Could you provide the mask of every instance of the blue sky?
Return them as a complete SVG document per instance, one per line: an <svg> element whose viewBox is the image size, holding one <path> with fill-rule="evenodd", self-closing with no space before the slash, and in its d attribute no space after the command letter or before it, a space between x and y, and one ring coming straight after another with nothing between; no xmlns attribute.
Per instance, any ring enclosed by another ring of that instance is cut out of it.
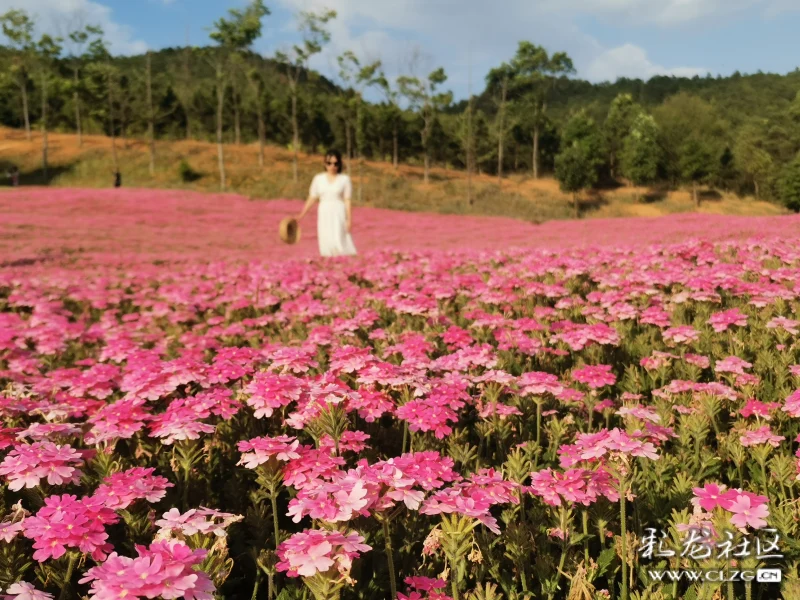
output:
<svg viewBox="0 0 800 600"><path fill-rule="evenodd" d="M573 57L579 76L592 81L613 80L619 76L648 78L656 74L694 75L744 73L759 71L785 73L798 68L797 33L800 29L800 0L266 0L272 14L264 19L264 35L254 48L267 56L297 40L294 16L298 10L336 9L340 16L331 24L332 41L324 53L313 60L312 66L328 76L336 76L335 57L348 48L365 60L382 60L389 76L411 71L421 75L442 65L450 76L446 86L459 98L465 97L471 84L473 91L481 90L487 69L513 56L518 40L526 39L555 51L565 50ZM0 0L0 11L20 7L39 17L41 30L58 33L76 19L103 24L115 52L128 53L184 44L187 37L194 46L208 43L208 27L230 8L243 6L247 0Z"/></svg>

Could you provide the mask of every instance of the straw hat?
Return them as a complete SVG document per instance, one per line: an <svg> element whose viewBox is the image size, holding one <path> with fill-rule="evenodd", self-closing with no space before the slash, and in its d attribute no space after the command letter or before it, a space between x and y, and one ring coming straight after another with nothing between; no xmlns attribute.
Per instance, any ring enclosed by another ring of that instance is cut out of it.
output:
<svg viewBox="0 0 800 600"><path fill-rule="evenodd" d="M280 222L279 233L280 237L286 244L294 244L300 240L300 227L296 219L292 217L286 217Z"/></svg>

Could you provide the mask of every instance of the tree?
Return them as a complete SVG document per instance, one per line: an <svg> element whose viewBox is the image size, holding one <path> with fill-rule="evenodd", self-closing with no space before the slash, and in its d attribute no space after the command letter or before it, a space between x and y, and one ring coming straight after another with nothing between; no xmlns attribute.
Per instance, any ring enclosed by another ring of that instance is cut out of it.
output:
<svg viewBox="0 0 800 600"><path fill-rule="evenodd" d="M174 107L170 107L164 110L159 107L153 102L154 86L159 94L163 97L166 86L163 74L158 73L153 77L151 61L152 51L147 51L145 58L145 67L143 80L144 92L140 94L141 77L137 86L136 95L139 99L137 103L137 114L143 115L147 130L147 134L149 161L149 172L152 177L155 173L155 161L156 157L155 138L156 125L174 111Z"/></svg>
<svg viewBox="0 0 800 600"><path fill-rule="evenodd" d="M423 127L420 133L424 156L424 184L429 183L430 157L430 141L433 124L437 113L452 102L452 92L436 93L437 88L448 79L443 68L439 67L428 75L425 80L412 76L402 76L397 79L402 95L406 97L412 107L420 112L423 120Z"/></svg>
<svg viewBox="0 0 800 600"><path fill-rule="evenodd" d="M794 160L785 166L779 179L779 192L781 200L786 207L795 212L800 212L800 152Z"/></svg>
<svg viewBox="0 0 800 600"><path fill-rule="evenodd" d="M81 77L81 69L88 59L87 48L90 44L93 38L98 38L103 36L103 30L97 26L88 25L84 27L79 27L68 34L69 43L68 41L69 49L68 62L72 69L73 73L72 91L75 114L75 124L79 147L82 147L82 135L81 90L82 86Z"/></svg>
<svg viewBox="0 0 800 600"><path fill-rule="evenodd" d="M116 143L115 106L115 91L120 82L120 69L114 64L106 42L103 37L98 37L91 42L88 52L88 63L85 68L89 79L89 90L94 98L93 107L94 115L107 118L109 127L109 133L112 143L112 159L115 172L119 172L119 164ZM106 109L101 108L105 99Z"/></svg>
<svg viewBox="0 0 800 600"><path fill-rule="evenodd" d="M515 81L519 90L526 98L526 106L532 131L532 170L534 179L539 177L539 140L541 129L544 124L549 100L559 81L576 72L570 57L565 52L558 52L550 56L544 48L522 40L518 46L517 52L512 62L512 67L515 72Z"/></svg>
<svg viewBox="0 0 800 600"><path fill-rule="evenodd" d="M26 12L19 10L11 10L0 16L0 23L3 33L8 40L14 53L10 68L12 76L20 90L22 103L23 117L27 140L31 141L31 131L27 90L30 71L36 55L36 48L33 39L33 33L34 23Z"/></svg>
<svg viewBox="0 0 800 600"><path fill-rule="evenodd" d="M252 0L244 10L234 9L229 10L229 19L220 19L216 21L209 37L219 45L219 50L211 55L211 62L215 70L217 105L216 121L217 135L218 161L220 176L220 187L224 191L226 187L226 182L222 134L226 83L231 77L230 69L232 65L237 64L242 52L250 47L255 40L261 35L262 26L261 19L270 13L262 0ZM238 111L236 92L234 85L234 98L235 110ZM238 112L234 113L238 121Z"/></svg>
<svg viewBox="0 0 800 600"><path fill-rule="evenodd" d="M269 69L254 66L247 70L247 79L249 86L249 93L246 97L247 104L252 108L257 118L257 122L259 149L259 166L264 168L264 153L266 142L266 128L265 111L268 109L271 98L270 90L275 87L275 82L273 79L273 72Z"/></svg>
<svg viewBox="0 0 800 600"><path fill-rule="evenodd" d="M513 82L516 73L510 64L504 63L499 67L491 69L486 77L487 90L493 94L497 110L493 129L497 145L497 169L498 185L502 182L504 151L506 137L514 125L509 123L507 107L508 103L509 87Z"/></svg>
<svg viewBox="0 0 800 600"><path fill-rule="evenodd" d="M658 128L655 120L652 116L641 113L636 118L632 125L630 132L625 139L620 158L621 173L636 186L641 186L650 184L656 180L661 156L661 150L658 144Z"/></svg>
<svg viewBox="0 0 800 600"><path fill-rule="evenodd" d="M42 133L42 164L44 178L48 176L48 139L47 135L48 113L48 96L49 84L54 77L54 63L59 56L62 49L60 44L63 40L59 38L53 38L45 33L35 46L37 59L35 69L38 73L38 78L40 83L41 105L40 125Z"/></svg>
<svg viewBox="0 0 800 600"><path fill-rule="evenodd" d="M325 9L318 13L301 11L298 16L299 23L298 27L302 37L302 45L293 45L291 55L283 52L276 52L276 59L283 64L285 70L291 98L291 116L293 135L293 182L298 183L298 151L300 143L299 128L297 112L298 88L301 74L306 70L307 64L311 57L322 51L322 46L330 41L330 34L324 26L338 15L336 11Z"/></svg>
<svg viewBox="0 0 800 600"><path fill-rule="evenodd" d="M348 112L354 115L356 127L356 156L358 164L358 184L357 193L358 201L362 202L363 180L361 175L363 160L363 153L365 137L363 99L363 93L366 87L379 84L381 61L375 61L363 66L352 51L347 51L337 58L340 68L340 78L353 88L354 94L347 104Z"/></svg>
<svg viewBox="0 0 800 600"><path fill-rule="evenodd" d="M713 172L714 164L714 158L712 153L707 144L695 137L691 137L681 146L679 163L681 176L684 181L692 185L692 193L695 205L699 207L698 184L707 182Z"/></svg>
<svg viewBox="0 0 800 600"><path fill-rule="evenodd" d="M764 148L766 141L766 137L762 127L754 123L748 123L741 128L737 134L733 152L738 169L749 179L754 188L756 200L760 198L760 188L768 181L774 170L774 165L772 157Z"/></svg>
<svg viewBox="0 0 800 600"><path fill-rule="evenodd" d="M576 143L582 147L587 163L595 174L595 181L597 180L601 166L605 164L605 156L604 139L595 121L590 117L585 109L581 109L572 116L565 126L562 133L562 146L569 147Z"/></svg>
<svg viewBox="0 0 800 600"><path fill-rule="evenodd" d="M591 187L597 182L597 172L593 165L593 161L585 146L576 141L566 147L555 158L555 177L559 181L561 192L572 193L575 219L579 217L578 202L578 194L582 191Z"/></svg>
<svg viewBox="0 0 800 600"><path fill-rule="evenodd" d="M659 127L661 144L664 151L664 160L667 177L674 183L684 180L681 159L685 145L690 138L696 139L698 144L705 146L714 156L720 156L729 138L727 125L719 116L716 108L702 98L681 92L666 99L662 105L652 111Z"/></svg>
<svg viewBox="0 0 800 600"><path fill-rule="evenodd" d="M188 45L180 53L180 63L176 62L170 65L169 70L170 78L173 83L172 89L180 104L184 114L185 122L185 136L187 140L192 138L192 127L196 109L195 104L198 86L197 79L192 71L191 60L193 52L193 48Z"/></svg>
<svg viewBox="0 0 800 600"><path fill-rule="evenodd" d="M398 168L399 164L399 134L398 130L402 114L399 105L399 99L400 93L398 88L390 83L382 71L378 76L376 82L383 92L388 104L388 108L386 114L391 125L392 131L392 161L395 172Z"/></svg>
<svg viewBox="0 0 800 600"><path fill-rule="evenodd" d="M636 119L643 112L641 107L635 103L631 94L624 93L617 96L611 104L604 126L604 133L609 154L609 166L612 179L617 176L617 168L620 154L623 150L626 138L630 133Z"/></svg>

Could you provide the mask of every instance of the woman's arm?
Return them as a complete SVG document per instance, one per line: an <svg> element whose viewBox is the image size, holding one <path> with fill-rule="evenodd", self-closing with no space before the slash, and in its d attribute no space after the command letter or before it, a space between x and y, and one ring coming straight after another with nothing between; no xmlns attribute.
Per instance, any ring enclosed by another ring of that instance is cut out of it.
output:
<svg viewBox="0 0 800 600"><path fill-rule="evenodd" d="M349 175L344 187L343 194L343 199L345 204L346 214L346 230L349 234L351 230L352 218L351 200L352 194L352 184Z"/></svg>
<svg viewBox="0 0 800 600"><path fill-rule="evenodd" d="M316 177L312 182L310 188L308 197L304 206L301 212L296 218L299 222L303 218L310 209L313 204L318 200L318 196L316 182Z"/></svg>
<svg viewBox="0 0 800 600"><path fill-rule="evenodd" d="M316 196L309 195L303 208L301 212L296 218L298 221L303 219L306 214L312 206L318 199Z"/></svg>

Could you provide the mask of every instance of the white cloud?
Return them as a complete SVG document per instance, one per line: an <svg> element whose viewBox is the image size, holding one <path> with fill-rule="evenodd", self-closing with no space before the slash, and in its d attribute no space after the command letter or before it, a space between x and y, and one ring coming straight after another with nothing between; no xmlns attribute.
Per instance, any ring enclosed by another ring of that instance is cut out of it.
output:
<svg viewBox="0 0 800 600"><path fill-rule="evenodd" d="M128 55L145 52L149 48L144 41L135 38L131 28L114 21L111 7L89 0L25 0L24 4L16 0L0 0L0 14L12 9L23 9L35 20L37 33L47 33L65 36L71 28L79 23L100 25L103 29L112 53Z"/></svg>
<svg viewBox="0 0 800 600"><path fill-rule="evenodd" d="M645 80L657 75L670 75L682 77L704 76L708 71L708 69L689 67L666 68L655 64L650 61L644 49L632 44L627 44L611 49L604 52L591 62L583 71L583 75L588 79L594 81L614 81L617 77L639 78Z"/></svg>
<svg viewBox="0 0 800 600"><path fill-rule="evenodd" d="M363 56L382 58L388 65L387 74L392 75L404 71L406 59L415 45L436 57L419 68L422 74L440 65L446 66L449 79L445 85L455 91L458 99L466 96L471 62L473 92L484 88L483 78L490 68L512 57L520 40L531 40L553 51L567 51L573 59L579 76L593 81L614 80L620 76L646 78L658 74L690 75L705 74L706 69L690 67L664 67L652 63L642 49L630 44L610 49L580 29L573 20L578 14L634 15L646 8L659 10L677 20L682 5L684 11L703 10L723 0L665 0L663 5L654 0L503 0L502 11L496 3L483 0L335 0L277 0L289 10L317 10L334 6L339 16L331 23L332 43L311 65L329 76L337 72L335 56L348 48ZM728 3L756 2L759 0L724 0Z"/></svg>

